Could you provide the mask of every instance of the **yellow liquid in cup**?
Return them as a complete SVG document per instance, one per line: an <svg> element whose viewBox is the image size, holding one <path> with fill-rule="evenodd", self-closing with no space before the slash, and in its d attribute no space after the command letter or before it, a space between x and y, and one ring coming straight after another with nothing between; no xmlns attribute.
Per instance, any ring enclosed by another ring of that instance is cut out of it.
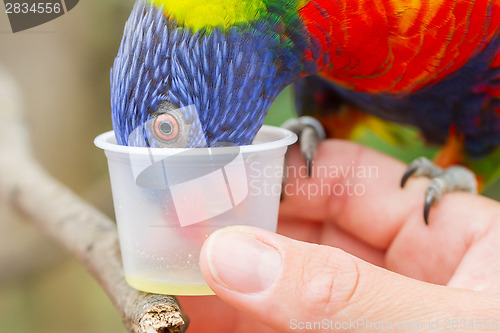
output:
<svg viewBox="0 0 500 333"><path fill-rule="evenodd" d="M129 276L125 277L129 285L130 285L136 289L152 293L171 295L215 295L215 293L206 285L173 284L164 282L144 279L137 278Z"/></svg>

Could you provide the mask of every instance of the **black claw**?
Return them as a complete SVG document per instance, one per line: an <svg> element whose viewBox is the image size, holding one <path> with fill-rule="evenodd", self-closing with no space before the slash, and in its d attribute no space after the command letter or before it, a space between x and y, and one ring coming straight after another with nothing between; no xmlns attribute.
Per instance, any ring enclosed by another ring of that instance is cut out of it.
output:
<svg viewBox="0 0 500 333"><path fill-rule="evenodd" d="M408 167L403 175L401 179L401 185L400 183L401 188L405 188L404 187L409 178L417 171L418 167L416 166L411 166L413 167Z"/></svg>
<svg viewBox="0 0 500 333"><path fill-rule="evenodd" d="M311 178L312 174L312 166L314 153L309 150L303 152L303 157L305 161L306 165L306 176L307 178Z"/></svg>
<svg viewBox="0 0 500 333"><path fill-rule="evenodd" d="M436 197L431 193L426 195L424 207L424 221L426 225L429 225L428 219L431 207L435 204L436 201Z"/></svg>
<svg viewBox="0 0 500 333"><path fill-rule="evenodd" d="M312 159L307 158L306 161L306 174L307 178L311 178L312 174Z"/></svg>

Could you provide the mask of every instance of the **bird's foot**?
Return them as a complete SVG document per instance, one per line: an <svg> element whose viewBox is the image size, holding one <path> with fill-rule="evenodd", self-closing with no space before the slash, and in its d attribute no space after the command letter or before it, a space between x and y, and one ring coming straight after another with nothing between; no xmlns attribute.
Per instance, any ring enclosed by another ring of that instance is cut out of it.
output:
<svg viewBox="0 0 500 333"><path fill-rule="evenodd" d="M298 135L302 155L306 163L306 171L308 179L312 174L312 162L316 154L316 150L318 143L325 139L325 132L323 127L319 121L312 117L308 116L303 116L298 118L293 118L286 121L281 127L290 130Z"/></svg>
<svg viewBox="0 0 500 333"><path fill-rule="evenodd" d="M425 223L428 224L428 219L430 208L438 203L444 193L455 191L466 191L472 193L477 193L477 182L474 173L462 166L452 166L443 169L437 166L425 157L421 157L414 160L408 167L402 177L401 182L401 187L404 187L408 179L415 176L424 176L430 178L431 182L427 188L425 193L424 216Z"/></svg>

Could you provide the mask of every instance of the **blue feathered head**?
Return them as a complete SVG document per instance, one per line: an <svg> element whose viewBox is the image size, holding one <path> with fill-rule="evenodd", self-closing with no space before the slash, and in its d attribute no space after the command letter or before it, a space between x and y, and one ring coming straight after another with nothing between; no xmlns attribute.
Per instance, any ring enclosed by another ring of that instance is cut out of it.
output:
<svg viewBox="0 0 500 333"><path fill-rule="evenodd" d="M125 27L123 38L111 72L111 101L113 128L119 145L161 147L198 147L230 144L238 145L250 144L259 129L272 102L282 89L292 82L303 69L301 63L301 52L296 45L283 37L283 24L261 19L251 23L208 29L200 29L194 33L192 29L183 26L166 14L164 9L145 0L138 0Z"/></svg>

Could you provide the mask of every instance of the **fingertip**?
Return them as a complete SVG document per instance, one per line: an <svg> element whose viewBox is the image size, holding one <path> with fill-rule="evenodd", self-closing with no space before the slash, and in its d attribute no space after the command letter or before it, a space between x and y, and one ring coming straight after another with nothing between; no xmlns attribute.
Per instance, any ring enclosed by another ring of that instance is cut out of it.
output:
<svg viewBox="0 0 500 333"><path fill-rule="evenodd" d="M431 316L443 316L449 307L457 302L474 296L467 292L438 286L411 279L370 264L336 248L295 241L279 235L255 228L243 227L233 227L218 231L205 243L201 260L202 269L210 286L223 301L258 320L278 330L289 331L292 324L333 320L337 322L349 322L361 318L370 322L389 322L394 323L410 319L423 320ZM474 305L465 310L473 310Z"/></svg>
<svg viewBox="0 0 500 333"><path fill-rule="evenodd" d="M215 291L224 289L240 293L249 294L262 292L269 288L277 279L281 273L282 261L280 251L269 242L265 242L264 238L272 236L265 231L254 228L238 226L225 228L218 230L211 235L204 244L200 258L200 267L207 282Z"/></svg>

